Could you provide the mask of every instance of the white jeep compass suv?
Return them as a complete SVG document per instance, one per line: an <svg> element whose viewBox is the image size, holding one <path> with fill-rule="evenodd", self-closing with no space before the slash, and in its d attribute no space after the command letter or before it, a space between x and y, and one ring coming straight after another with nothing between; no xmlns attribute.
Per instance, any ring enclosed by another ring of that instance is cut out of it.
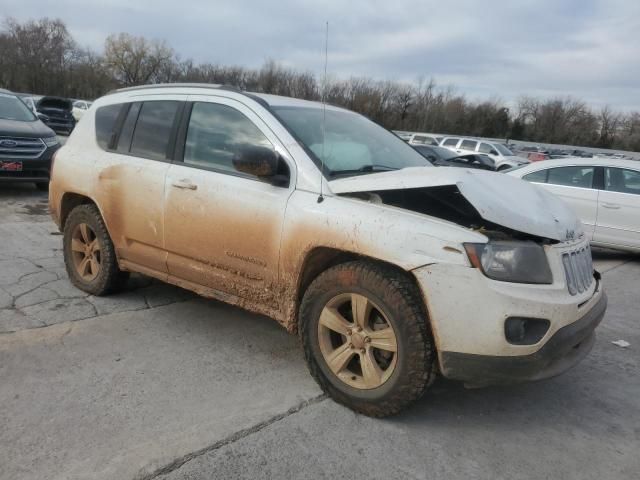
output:
<svg viewBox="0 0 640 480"><path fill-rule="evenodd" d="M323 389L337 401L369 416L393 415L421 396L436 374L475 386L540 379L556 375L579 362L593 346L595 329L605 313L606 299L598 273L593 271L589 246L577 217L555 196L519 179L495 173L457 168L435 168L403 141L362 116L343 109L317 103L206 85L160 85L119 90L96 101L56 157L50 187L50 209L63 234L64 257L71 282L86 292L101 296L122 287L129 271L141 273L271 317L292 333L299 332L310 371Z"/></svg>

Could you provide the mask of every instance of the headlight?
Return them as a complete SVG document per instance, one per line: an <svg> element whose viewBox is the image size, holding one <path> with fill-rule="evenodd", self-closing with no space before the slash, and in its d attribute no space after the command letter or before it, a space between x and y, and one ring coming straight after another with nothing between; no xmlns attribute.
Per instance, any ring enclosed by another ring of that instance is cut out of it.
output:
<svg viewBox="0 0 640 480"><path fill-rule="evenodd" d="M466 243L465 247L468 256L473 266L480 269L486 277L493 279L506 282L540 284L551 284L553 280L545 252L543 247L535 242L519 241L497 241L484 244Z"/></svg>
<svg viewBox="0 0 640 480"><path fill-rule="evenodd" d="M52 137L42 138L42 140L45 144L47 147L51 147L57 145L59 142L58 138L54 136L55 137Z"/></svg>

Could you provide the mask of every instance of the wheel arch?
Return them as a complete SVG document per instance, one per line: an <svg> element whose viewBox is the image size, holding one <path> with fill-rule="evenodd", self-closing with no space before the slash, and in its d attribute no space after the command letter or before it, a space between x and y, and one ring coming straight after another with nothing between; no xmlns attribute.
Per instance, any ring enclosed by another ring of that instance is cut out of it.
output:
<svg viewBox="0 0 640 480"><path fill-rule="evenodd" d="M314 279L327 270L337 265L353 261L359 261L380 264L392 269L404 276L414 285L425 312L426 316L427 327L433 331L430 320L429 322L430 315L427 302L424 294L420 288L418 281L414 274L410 271L396 264L381 259L359 254L355 252L331 247L319 246L310 250L306 255L302 263L298 277L295 294L295 298L294 303L295 307L293 311L289 330L293 332L298 332L299 316L299 309L304 295Z"/></svg>
<svg viewBox="0 0 640 480"><path fill-rule="evenodd" d="M65 223L71 211L77 206L85 204L92 204L97 207L104 219L100 208L95 200L86 195L73 192L65 192L62 197L60 203L60 212L59 216L60 220L60 229L64 230Z"/></svg>

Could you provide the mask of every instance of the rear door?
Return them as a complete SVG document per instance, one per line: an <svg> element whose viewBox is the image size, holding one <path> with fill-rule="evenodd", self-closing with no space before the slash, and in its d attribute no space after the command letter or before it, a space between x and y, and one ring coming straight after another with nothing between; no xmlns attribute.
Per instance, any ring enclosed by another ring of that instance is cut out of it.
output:
<svg viewBox="0 0 640 480"><path fill-rule="evenodd" d="M180 146L183 152L170 167L166 178L165 207L165 239L169 274L197 285L201 285L264 305L268 308L277 308L279 302L277 284L281 234L286 205L294 185L292 161L287 158L285 168L289 170L290 178L289 186L275 186L252 176L236 171L231 160L243 144L273 148L285 158L289 154L270 129L250 108L235 100L223 97L197 96L189 105Z"/></svg>
<svg viewBox="0 0 640 480"><path fill-rule="evenodd" d="M603 243L635 248L640 248L640 171L622 168L604 167L604 188L600 193L598 203L598 217L594 240Z"/></svg>
<svg viewBox="0 0 640 480"><path fill-rule="evenodd" d="M113 123L113 114L118 113L113 129L104 131L98 142L106 151L101 160L97 162L99 203L120 259L135 265L141 271L148 269L155 273L166 273L166 253L164 249L164 217L163 206L165 178L170 163L177 120L186 96L173 96L166 100L145 100L124 104L123 109L117 112L110 111L104 106L96 112L97 131L100 132L100 122Z"/></svg>
<svg viewBox="0 0 640 480"><path fill-rule="evenodd" d="M599 191L594 183L597 167L593 166L565 166L541 170L523 176L524 180L543 184L545 188L561 198L570 205L583 223L585 232L589 239L593 239L598 211L598 201Z"/></svg>

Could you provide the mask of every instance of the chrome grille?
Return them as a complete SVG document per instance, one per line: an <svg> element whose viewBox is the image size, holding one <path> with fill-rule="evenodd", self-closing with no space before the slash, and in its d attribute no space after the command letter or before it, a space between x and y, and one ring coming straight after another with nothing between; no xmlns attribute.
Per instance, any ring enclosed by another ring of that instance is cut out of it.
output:
<svg viewBox="0 0 640 480"><path fill-rule="evenodd" d="M46 146L42 140L38 138L10 137L0 137L0 158L23 159L34 159L39 157L45 151Z"/></svg>
<svg viewBox="0 0 640 480"><path fill-rule="evenodd" d="M574 251L563 253L562 258L569 294L574 295L585 292L594 280L593 273L592 257L590 248L588 245Z"/></svg>

